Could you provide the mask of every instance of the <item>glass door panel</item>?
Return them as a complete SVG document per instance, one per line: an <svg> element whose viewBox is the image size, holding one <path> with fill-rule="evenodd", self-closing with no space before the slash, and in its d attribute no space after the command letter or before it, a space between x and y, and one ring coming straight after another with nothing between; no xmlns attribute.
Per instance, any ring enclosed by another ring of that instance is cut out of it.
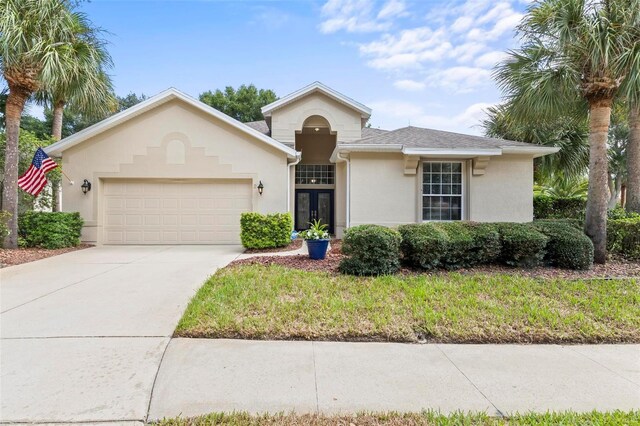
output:
<svg viewBox="0 0 640 426"><path fill-rule="evenodd" d="M332 223L332 200L331 193L325 192L319 192L317 195L317 204L316 215L315 219L320 220L322 224L325 224L331 227Z"/></svg>
<svg viewBox="0 0 640 426"><path fill-rule="evenodd" d="M295 228L298 230L303 230L308 228L311 220L311 196L310 192L296 192L296 201Z"/></svg>

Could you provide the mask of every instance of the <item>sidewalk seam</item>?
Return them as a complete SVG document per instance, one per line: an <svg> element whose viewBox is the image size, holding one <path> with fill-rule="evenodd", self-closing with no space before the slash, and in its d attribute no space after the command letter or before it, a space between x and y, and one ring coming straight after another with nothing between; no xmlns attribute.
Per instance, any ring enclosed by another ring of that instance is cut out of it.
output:
<svg viewBox="0 0 640 426"><path fill-rule="evenodd" d="M483 391L479 389L479 388L462 370L445 352L440 346L439 343L435 345L438 349L443 355L469 382L495 409L499 417L505 417L504 413L493 403Z"/></svg>
<svg viewBox="0 0 640 426"><path fill-rule="evenodd" d="M315 354L315 342L313 341L311 342L312 346L312 355L314 371L315 397L316 395L316 413L320 415L319 404L318 386L317 379L317 372Z"/></svg>
<svg viewBox="0 0 640 426"><path fill-rule="evenodd" d="M168 341L164 349L155 375L153 381L151 388L150 394L149 401L147 406L146 415L143 421L147 425L149 421L150 410L155 389L158 376L165 357L167 351L170 344L174 337L170 336Z"/></svg>
<svg viewBox="0 0 640 426"><path fill-rule="evenodd" d="M621 378L638 387L640 387L640 384L637 383L633 381L622 375L596 360L592 358L587 355L575 350L570 346L561 346L561 348L566 348L579 355L583 357L600 366L613 374L618 377Z"/></svg>

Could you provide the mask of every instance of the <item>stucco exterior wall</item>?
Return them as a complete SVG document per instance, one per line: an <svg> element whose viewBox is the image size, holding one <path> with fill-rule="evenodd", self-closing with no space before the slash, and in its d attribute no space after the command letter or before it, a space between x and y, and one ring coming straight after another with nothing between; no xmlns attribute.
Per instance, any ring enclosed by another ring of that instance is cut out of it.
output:
<svg viewBox="0 0 640 426"><path fill-rule="evenodd" d="M295 150L302 152L301 164L330 164L329 160L336 144L336 136L327 134L323 135L305 134L298 134L295 140Z"/></svg>
<svg viewBox="0 0 640 426"><path fill-rule="evenodd" d="M388 226L395 226L400 224L416 222L418 197L417 175L404 175L404 162L402 154L352 153L350 157L351 161L350 214L350 226L373 223Z"/></svg>
<svg viewBox="0 0 640 426"><path fill-rule="evenodd" d="M287 161L286 154L198 110L179 100L173 100L94 137L63 152L62 164L65 171L75 182L74 186L63 184L62 206L64 211L79 211L85 221L83 240L98 243L101 229L101 209L100 200L103 179L119 178L170 179L241 179L250 181L254 188L262 180L265 191L261 197L256 190L252 191L252 210L265 213L287 211ZM92 190L85 196L79 188L84 178L93 183Z"/></svg>
<svg viewBox="0 0 640 426"><path fill-rule="evenodd" d="M272 112L271 121L271 132L273 138L288 145L293 147L295 142L295 132L301 130L306 119L313 115L318 115L326 119L329 123L332 131L337 133L338 141L349 141L361 139L362 117L358 112L320 93L314 93L282 107Z"/></svg>
<svg viewBox="0 0 640 426"><path fill-rule="evenodd" d="M470 220L481 222L497 222L501 221L520 222L527 222L533 220L533 160L531 156L505 155L491 158L488 164L484 175L470 177L468 200Z"/></svg>
<svg viewBox="0 0 640 426"><path fill-rule="evenodd" d="M388 226L394 226L405 223L421 222L422 197L421 193L422 173L419 165L415 175L404 175L404 157L400 154L351 153L350 226L372 223ZM464 219L481 222L524 222L531 221L533 217L533 160L531 156L506 155L491 158L483 176L473 176L471 172L471 159L465 161L465 204ZM437 161L447 161L438 157Z"/></svg>

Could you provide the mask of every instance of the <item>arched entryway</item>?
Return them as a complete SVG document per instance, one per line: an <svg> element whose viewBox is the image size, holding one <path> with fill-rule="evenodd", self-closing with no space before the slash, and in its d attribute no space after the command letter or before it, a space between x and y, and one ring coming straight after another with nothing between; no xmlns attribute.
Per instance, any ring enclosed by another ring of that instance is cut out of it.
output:
<svg viewBox="0 0 640 426"><path fill-rule="evenodd" d="M295 168L295 215L294 219L296 230L306 230L312 220L319 220L329 226L329 232L334 233L335 223L335 195L336 175L335 164L331 164L330 157L336 146L337 136L326 119L318 115L312 115L305 120L301 129L296 131L295 142L295 149L302 153L301 161Z"/></svg>

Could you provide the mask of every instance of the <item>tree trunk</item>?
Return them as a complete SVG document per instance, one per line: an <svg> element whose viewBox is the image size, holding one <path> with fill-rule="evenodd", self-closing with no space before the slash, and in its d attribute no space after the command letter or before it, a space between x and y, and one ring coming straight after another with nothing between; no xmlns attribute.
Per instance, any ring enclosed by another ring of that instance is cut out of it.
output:
<svg viewBox="0 0 640 426"><path fill-rule="evenodd" d="M2 209L12 214L7 224L10 232L9 235L5 238L3 246L6 248L17 248L18 233L18 189L17 185L18 175L19 147L18 148L21 115L23 111L25 104L29 96L29 92L20 87L17 87L9 81L9 93L6 102L5 119L6 143L6 147L4 171L4 182L2 194Z"/></svg>
<svg viewBox="0 0 640 426"><path fill-rule="evenodd" d="M62 137L62 133L63 115L65 102L61 100L55 102L53 106L52 136L55 141L59 141ZM51 179L52 191L52 211L56 212L60 212L60 183L59 179Z"/></svg>
<svg viewBox="0 0 640 426"><path fill-rule="evenodd" d="M607 255L606 247L607 233L606 227L608 192L608 167L607 140L610 121L612 98L590 100L589 129L589 144L590 148L589 163L589 181L585 225L585 232L591 239L594 245L594 262L601 264L605 264Z"/></svg>
<svg viewBox="0 0 640 426"><path fill-rule="evenodd" d="M630 107L629 116L629 127L630 131L627 148L626 149L628 174L626 188L627 192L626 197L626 211L640 213L640 106Z"/></svg>

